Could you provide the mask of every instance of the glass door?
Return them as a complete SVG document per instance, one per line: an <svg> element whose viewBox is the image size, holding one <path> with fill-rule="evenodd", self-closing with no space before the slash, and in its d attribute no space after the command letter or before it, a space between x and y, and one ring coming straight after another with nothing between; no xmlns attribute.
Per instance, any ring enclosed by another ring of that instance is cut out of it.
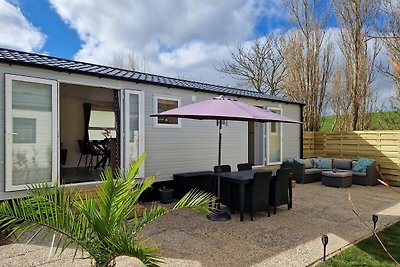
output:
<svg viewBox="0 0 400 267"><path fill-rule="evenodd" d="M282 163L282 123L280 122L269 122L268 124L267 122L266 132L267 144L266 148L267 152L267 165L280 164ZM281 115L282 113L282 109L278 108L268 108L268 111L276 113Z"/></svg>
<svg viewBox="0 0 400 267"><path fill-rule="evenodd" d="M124 90L123 105L122 113L120 118L123 118L123 131L121 143L124 148L122 157L123 159L123 166L126 167L135 162L144 152L144 94L142 91L130 90ZM144 163L142 163L138 176L140 178L144 178Z"/></svg>
<svg viewBox="0 0 400 267"><path fill-rule="evenodd" d="M21 76L12 75L6 74L5 111L5 132L6 136L5 145L5 167L6 179L5 187L6 191L26 190L29 185L45 182L56 183L58 175L58 125L57 114L58 110L57 91L57 81Z"/></svg>

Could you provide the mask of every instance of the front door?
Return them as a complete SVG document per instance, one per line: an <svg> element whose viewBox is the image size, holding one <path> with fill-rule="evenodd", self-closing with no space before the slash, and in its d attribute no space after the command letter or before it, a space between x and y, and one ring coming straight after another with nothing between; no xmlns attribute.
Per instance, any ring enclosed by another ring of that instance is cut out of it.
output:
<svg viewBox="0 0 400 267"><path fill-rule="evenodd" d="M121 134L122 155L122 163L124 168L135 162L138 158L138 157L144 153L144 94L142 91L130 90L124 90L123 95L123 108L121 109L122 113L121 115L123 126L122 128L123 134ZM144 163L142 163L138 176L140 178L144 178Z"/></svg>
<svg viewBox="0 0 400 267"><path fill-rule="evenodd" d="M57 182L58 170L58 121L57 117L58 107L58 81L6 74L5 79L6 90L5 95L5 169L6 176L5 185L6 191L22 190L27 189L29 185L46 182L53 183Z"/></svg>

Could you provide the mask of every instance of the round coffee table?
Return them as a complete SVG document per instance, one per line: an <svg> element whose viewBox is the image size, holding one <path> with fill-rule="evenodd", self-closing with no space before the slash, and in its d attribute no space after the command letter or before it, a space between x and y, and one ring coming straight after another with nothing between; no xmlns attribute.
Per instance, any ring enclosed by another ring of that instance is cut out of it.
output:
<svg viewBox="0 0 400 267"><path fill-rule="evenodd" d="M321 177L322 185L329 186L338 187L344 187L342 188L350 187L352 184L352 172L350 171L340 170L334 171L330 170L328 171L323 171L321 175Z"/></svg>

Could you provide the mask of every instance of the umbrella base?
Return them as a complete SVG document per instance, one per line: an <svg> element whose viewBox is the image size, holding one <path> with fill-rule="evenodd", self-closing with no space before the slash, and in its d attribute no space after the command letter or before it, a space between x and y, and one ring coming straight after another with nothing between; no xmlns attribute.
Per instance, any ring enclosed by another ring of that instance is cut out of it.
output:
<svg viewBox="0 0 400 267"><path fill-rule="evenodd" d="M231 219L231 216L227 212L219 210L215 210L213 215L207 215L207 219L213 221L226 221Z"/></svg>

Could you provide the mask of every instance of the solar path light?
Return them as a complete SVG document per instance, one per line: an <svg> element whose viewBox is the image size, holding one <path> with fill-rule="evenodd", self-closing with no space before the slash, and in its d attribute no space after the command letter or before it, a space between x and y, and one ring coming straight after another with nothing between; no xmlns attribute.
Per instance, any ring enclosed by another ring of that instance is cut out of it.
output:
<svg viewBox="0 0 400 267"><path fill-rule="evenodd" d="M324 247L323 257L323 261L327 260L326 259L326 249L328 242L328 237L325 233L323 236L322 234L321 240Z"/></svg>
<svg viewBox="0 0 400 267"><path fill-rule="evenodd" d="M373 228L374 234L376 230L376 226L378 221L378 215L374 214L373 216L372 214Z"/></svg>

